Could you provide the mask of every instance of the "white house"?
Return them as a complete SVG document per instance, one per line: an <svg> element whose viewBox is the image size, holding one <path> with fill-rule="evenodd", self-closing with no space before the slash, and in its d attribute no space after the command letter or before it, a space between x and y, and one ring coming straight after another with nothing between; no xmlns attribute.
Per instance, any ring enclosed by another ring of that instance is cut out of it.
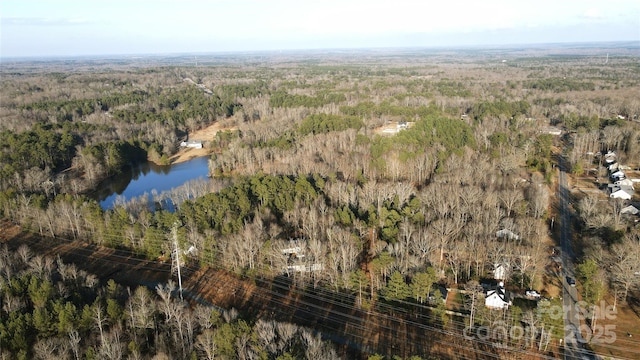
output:
<svg viewBox="0 0 640 360"><path fill-rule="evenodd" d="M512 231L507 229L503 229L496 232L496 237L500 238L504 238L507 240L513 240L517 241L520 240L520 236Z"/></svg>
<svg viewBox="0 0 640 360"><path fill-rule="evenodd" d="M202 149L203 147L202 141L190 140L186 142L181 142L180 146L183 147L191 148Z"/></svg>
<svg viewBox="0 0 640 360"><path fill-rule="evenodd" d="M504 289L504 285L501 281L496 287L487 291L485 297L485 306L492 309L504 309L509 307L512 303L508 292Z"/></svg>
<svg viewBox="0 0 640 360"><path fill-rule="evenodd" d="M502 280L506 279L508 275L509 265L510 264L502 263L495 263L494 266L493 273L494 279L498 280Z"/></svg>
<svg viewBox="0 0 640 360"><path fill-rule="evenodd" d="M611 151L608 151L604 156L605 161L608 165L609 164L616 162L616 153Z"/></svg>
<svg viewBox="0 0 640 360"><path fill-rule="evenodd" d="M325 270L323 264L319 263L314 263L307 265L303 264L295 265L291 265L287 266L287 273L300 272L298 273L311 272L316 272Z"/></svg>
<svg viewBox="0 0 640 360"><path fill-rule="evenodd" d="M617 181L616 182L615 180L614 185L619 186L624 186L633 187L634 181L633 181L630 179L622 179Z"/></svg>
<svg viewBox="0 0 640 360"><path fill-rule="evenodd" d="M193 245L192 245L186 250L182 252L186 255L189 255L194 254L192 255L197 255L198 251L196 247Z"/></svg>
<svg viewBox="0 0 640 360"><path fill-rule="evenodd" d="M287 255L295 255L302 254L303 250L302 247L298 246L293 246L295 247L287 248L281 250L282 254Z"/></svg>
<svg viewBox="0 0 640 360"><path fill-rule="evenodd" d="M540 132L556 136L558 136L562 135L562 130L554 126L546 126L540 130L542 131Z"/></svg>
<svg viewBox="0 0 640 360"><path fill-rule="evenodd" d="M626 200L630 200L632 197L634 193L633 187L625 186L615 186L610 189L612 190L611 191L610 198L614 198Z"/></svg>
<svg viewBox="0 0 640 360"><path fill-rule="evenodd" d="M637 215L640 213L640 209L639 209L632 205L630 205L620 210L620 214L624 214Z"/></svg>
<svg viewBox="0 0 640 360"><path fill-rule="evenodd" d="M622 171L618 170L618 171L613 172L610 176L613 181L618 181L623 179L626 178L625 173Z"/></svg>
<svg viewBox="0 0 640 360"><path fill-rule="evenodd" d="M280 249L281 253L287 258L287 266L283 269L288 275L292 273L320 272L324 270L323 264L319 263L314 263L312 259L307 258L304 253L304 247L299 245L303 240L292 240L290 243L290 247Z"/></svg>
<svg viewBox="0 0 640 360"><path fill-rule="evenodd" d="M287 267L287 271L290 272L306 272L306 266L304 265L290 265Z"/></svg>

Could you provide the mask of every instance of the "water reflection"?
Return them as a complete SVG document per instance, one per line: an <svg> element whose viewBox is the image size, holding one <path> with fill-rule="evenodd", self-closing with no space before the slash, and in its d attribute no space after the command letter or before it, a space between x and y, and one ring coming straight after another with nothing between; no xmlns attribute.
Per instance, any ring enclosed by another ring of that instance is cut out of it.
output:
<svg viewBox="0 0 640 360"><path fill-rule="evenodd" d="M122 200L122 196L126 200L146 194L160 193L182 185L188 181L200 178L205 178L208 174L208 157L199 157L183 163L166 166L159 166L149 162L133 167L119 175L106 180L102 183L96 191L93 196L100 204L103 209L109 209L113 207L116 199Z"/></svg>

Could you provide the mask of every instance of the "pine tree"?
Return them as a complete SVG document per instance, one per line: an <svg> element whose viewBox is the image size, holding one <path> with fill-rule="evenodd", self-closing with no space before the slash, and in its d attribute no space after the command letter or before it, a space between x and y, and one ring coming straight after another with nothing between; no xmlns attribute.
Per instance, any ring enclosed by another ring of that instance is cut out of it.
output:
<svg viewBox="0 0 640 360"><path fill-rule="evenodd" d="M384 299L388 301L392 301L403 300L409 297L411 294L409 287L406 283L402 274L398 271L394 271L388 281L386 287L382 289L382 295Z"/></svg>

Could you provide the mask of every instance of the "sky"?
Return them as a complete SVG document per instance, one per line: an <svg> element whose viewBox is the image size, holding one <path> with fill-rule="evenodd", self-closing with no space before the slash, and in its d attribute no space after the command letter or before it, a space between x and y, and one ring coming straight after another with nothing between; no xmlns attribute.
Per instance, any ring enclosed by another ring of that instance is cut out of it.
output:
<svg viewBox="0 0 640 360"><path fill-rule="evenodd" d="M56 56L67 57L91 55L200 53L276 50L389 47L448 47L610 41L640 41L640 0L439 0L165 0L1 0L0 5L0 57L39 57Z"/></svg>

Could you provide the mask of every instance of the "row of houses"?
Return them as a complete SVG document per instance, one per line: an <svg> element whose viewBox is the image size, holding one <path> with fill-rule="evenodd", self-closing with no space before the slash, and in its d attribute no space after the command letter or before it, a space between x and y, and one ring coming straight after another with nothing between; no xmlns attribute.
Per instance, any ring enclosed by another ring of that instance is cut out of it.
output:
<svg viewBox="0 0 640 360"><path fill-rule="evenodd" d="M607 185L608 192L610 197L629 201L635 196L635 190L634 185L640 183L640 179L628 179L625 170L630 170L630 167L618 163L615 152L609 151L604 156L604 164L608 170L611 183ZM493 278L500 281L495 285L484 286L485 300L485 306L492 309L505 309L512 305L512 300L513 294L506 290L502 281L507 278L510 268L508 261L503 263L495 263L493 269ZM502 229L496 233L496 237L508 240L519 240L519 236L508 229ZM620 210L620 214L640 215L640 208L630 204ZM531 298L540 299L539 293L532 291L528 291L526 297Z"/></svg>
<svg viewBox="0 0 640 360"><path fill-rule="evenodd" d="M624 200L629 200L633 197L635 192L634 185L634 180L628 179L624 171L629 169L629 167L621 165L617 162L617 158L615 152L609 151L604 156L604 166L606 166L608 170L611 182L608 186L609 197Z"/></svg>
<svg viewBox="0 0 640 360"><path fill-rule="evenodd" d="M323 264L312 261L307 261L302 244L300 240L295 240L290 242L290 247L281 249L282 255L287 258L287 263L285 270L285 274L315 272L324 270ZM500 282L495 285L483 285L485 298L485 306L492 309L504 309L509 307L512 303L510 294L504 287L504 283ZM436 299L435 293L439 291L441 300L446 304L448 296L449 289L439 284L434 283L429 294L428 300L430 304L435 305ZM500 269L504 270L501 265L496 269L498 278L504 276L504 274L500 275ZM506 235L512 239L514 235L519 238L516 234L510 232Z"/></svg>

